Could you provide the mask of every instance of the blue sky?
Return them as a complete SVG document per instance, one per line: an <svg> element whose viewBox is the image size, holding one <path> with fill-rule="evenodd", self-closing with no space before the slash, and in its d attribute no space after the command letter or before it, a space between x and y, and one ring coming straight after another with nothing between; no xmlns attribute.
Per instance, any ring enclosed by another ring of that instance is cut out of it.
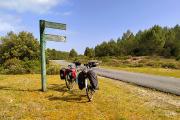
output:
<svg viewBox="0 0 180 120"><path fill-rule="evenodd" d="M67 28L66 32L62 31L49 29L45 32L49 33L67 35L67 43L58 42L47 42L47 48L54 48L58 50L68 51L73 48L82 54L87 46L94 47L104 41L110 40L111 38L116 39L129 29L135 33L139 31L151 27L156 24L163 26L173 27L177 24L180 24L180 0L0 0L0 34L1 36L5 35L8 31L13 31L18 32L23 30L28 31L33 33L35 37L39 39L39 20L42 19L58 22L65 23L67 24Z"/></svg>

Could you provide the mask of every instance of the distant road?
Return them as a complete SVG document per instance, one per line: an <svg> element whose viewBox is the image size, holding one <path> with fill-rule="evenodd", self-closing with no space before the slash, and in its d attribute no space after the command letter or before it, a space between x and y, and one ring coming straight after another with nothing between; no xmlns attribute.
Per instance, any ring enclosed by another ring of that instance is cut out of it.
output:
<svg viewBox="0 0 180 120"><path fill-rule="evenodd" d="M175 94L180 96L180 78L166 77L162 76L152 75L140 73L129 72L125 71L117 70L113 70L98 68L93 68L98 75L109 78L122 81L136 84L141 86L150 88L155 89L161 91L170 93ZM67 66L70 63L63 60L57 60L53 62L55 62L59 64Z"/></svg>
<svg viewBox="0 0 180 120"><path fill-rule="evenodd" d="M61 65L62 66L67 67L70 63L71 65L71 63L64 60L50 60L56 63Z"/></svg>

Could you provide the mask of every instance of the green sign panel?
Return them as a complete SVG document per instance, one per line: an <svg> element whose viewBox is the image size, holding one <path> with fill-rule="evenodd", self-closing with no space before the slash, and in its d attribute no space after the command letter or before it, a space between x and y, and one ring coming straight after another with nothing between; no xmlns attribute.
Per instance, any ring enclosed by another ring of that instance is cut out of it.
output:
<svg viewBox="0 0 180 120"><path fill-rule="evenodd" d="M52 41L61 42L66 40L66 36L54 35L49 34L45 34L45 28L50 28L55 29L66 30L66 24L59 23L46 21L44 20L40 20L39 25L40 23L40 43L41 59L41 79L42 87L42 91L46 91L46 57L45 53L46 45L46 41Z"/></svg>
<svg viewBox="0 0 180 120"><path fill-rule="evenodd" d="M45 34L44 37L45 40L52 41L61 42L65 42L66 40L66 36L54 35L49 34Z"/></svg>
<svg viewBox="0 0 180 120"><path fill-rule="evenodd" d="M57 29L66 30L66 24L58 23L54 22L44 21L45 22L45 26L46 28L50 28Z"/></svg>

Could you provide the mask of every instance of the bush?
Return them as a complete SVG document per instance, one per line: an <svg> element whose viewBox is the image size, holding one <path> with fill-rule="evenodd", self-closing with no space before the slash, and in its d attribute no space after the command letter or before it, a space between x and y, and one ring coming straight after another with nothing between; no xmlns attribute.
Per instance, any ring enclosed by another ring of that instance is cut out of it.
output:
<svg viewBox="0 0 180 120"><path fill-rule="evenodd" d="M21 60L14 58L12 59L10 59L6 61L3 65L4 69L3 73L8 74L22 74L26 73L26 71L23 66L23 62Z"/></svg>
<svg viewBox="0 0 180 120"><path fill-rule="evenodd" d="M123 60L122 63L125 64L130 64L131 62L127 60Z"/></svg>
<svg viewBox="0 0 180 120"><path fill-rule="evenodd" d="M148 66L158 68L156 67L161 67L161 63L155 61L151 61L149 62L148 62L144 65Z"/></svg>
<svg viewBox="0 0 180 120"><path fill-rule="evenodd" d="M3 74L4 69L3 68L0 64L0 74Z"/></svg>
<svg viewBox="0 0 180 120"><path fill-rule="evenodd" d="M176 64L172 63L164 63L163 62L162 67L165 68L177 69L177 68Z"/></svg>
<svg viewBox="0 0 180 120"><path fill-rule="evenodd" d="M145 65L141 63L136 63L134 64L130 64L129 67L143 67Z"/></svg>
<svg viewBox="0 0 180 120"><path fill-rule="evenodd" d="M47 72L46 71L47 75L55 75L59 74L60 68L60 66L58 65L50 65L49 67L48 65Z"/></svg>
<svg viewBox="0 0 180 120"><path fill-rule="evenodd" d="M29 60L24 62L24 67L26 71L26 73L32 73L32 74L36 73L40 73L41 66L40 65L40 61L38 60Z"/></svg>
<svg viewBox="0 0 180 120"><path fill-rule="evenodd" d="M122 60L126 60L131 58L133 56L118 56L118 59Z"/></svg>
<svg viewBox="0 0 180 120"><path fill-rule="evenodd" d="M23 61L16 58L11 59L7 60L6 60L4 64L3 64L1 68L0 66L0 73L3 74L20 74L35 73L40 73L40 62L37 60L27 60Z"/></svg>
<svg viewBox="0 0 180 120"><path fill-rule="evenodd" d="M176 60L179 61L180 59L180 55L176 57Z"/></svg>

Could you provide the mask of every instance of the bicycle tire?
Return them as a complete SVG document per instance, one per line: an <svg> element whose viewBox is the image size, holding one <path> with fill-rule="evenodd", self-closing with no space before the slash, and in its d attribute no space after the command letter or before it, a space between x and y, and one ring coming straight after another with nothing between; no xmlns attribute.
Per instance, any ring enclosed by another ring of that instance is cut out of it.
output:
<svg viewBox="0 0 180 120"><path fill-rule="evenodd" d="M72 79L70 79L69 75L66 75L65 79L66 87L70 90L72 90L74 85L74 82L76 82Z"/></svg>
<svg viewBox="0 0 180 120"><path fill-rule="evenodd" d="M89 101L92 101L93 100L93 96L94 92L91 87L91 86L88 85L86 88L86 94Z"/></svg>

